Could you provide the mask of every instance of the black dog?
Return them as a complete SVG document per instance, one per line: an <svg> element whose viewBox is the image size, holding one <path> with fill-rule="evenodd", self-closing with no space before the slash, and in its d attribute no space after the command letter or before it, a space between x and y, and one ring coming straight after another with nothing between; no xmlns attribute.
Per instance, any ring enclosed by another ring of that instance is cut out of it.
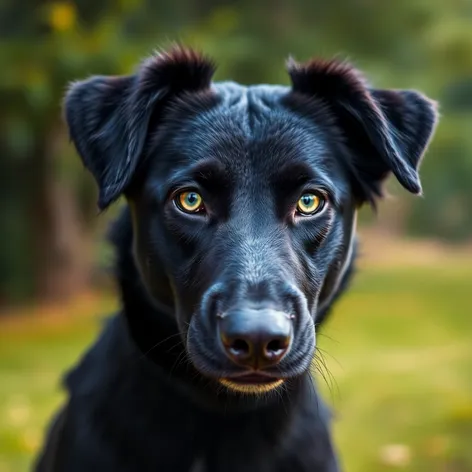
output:
<svg viewBox="0 0 472 472"><path fill-rule="evenodd" d="M391 171L410 193L421 193L417 167L433 131L436 118L435 104L416 92L371 89L357 71L345 63L314 60L306 64L288 63L292 86L243 86L233 83L212 83L213 63L189 49L177 48L148 59L134 76L94 78L73 84L65 100L65 113L74 144L99 186L99 205L102 210L124 193L128 206L111 233L118 255L117 276L122 296L122 313L110 321L100 338L66 380L70 400L54 422L36 470L51 472L157 471L168 472L333 472L339 469L329 434L329 417L316 394L309 372L315 349L315 331L338 295L345 289L354 260L356 211L365 201L373 204L381 194L381 184Z"/></svg>

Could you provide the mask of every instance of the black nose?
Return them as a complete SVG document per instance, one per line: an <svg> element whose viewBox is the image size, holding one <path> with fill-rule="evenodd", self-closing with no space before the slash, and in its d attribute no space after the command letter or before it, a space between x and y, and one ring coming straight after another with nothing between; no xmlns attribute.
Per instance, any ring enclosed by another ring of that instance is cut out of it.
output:
<svg viewBox="0 0 472 472"><path fill-rule="evenodd" d="M269 309L262 310L246 309L228 312L220 319L219 326L220 337L226 354L236 364L254 369L262 369L278 364L290 349L292 334L292 324L289 314Z"/></svg>

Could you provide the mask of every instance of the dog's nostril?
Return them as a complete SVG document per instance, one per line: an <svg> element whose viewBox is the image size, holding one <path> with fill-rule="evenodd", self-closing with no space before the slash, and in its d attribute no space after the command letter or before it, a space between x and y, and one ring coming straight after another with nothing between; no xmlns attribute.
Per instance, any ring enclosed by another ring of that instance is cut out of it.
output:
<svg viewBox="0 0 472 472"><path fill-rule="evenodd" d="M276 339L278 340L273 340L269 342L266 346L266 351L270 354L277 354L286 349L287 345L287 343L281 340Z"/></svg>
<svg viewBox="0 0 472 472"><path fill-rule="evenodd" d="M229 348L232 352L234 354L240 356L244 356L249 355L250 351L250 347L248 343L248 342L243 339L236 339L230 344Z"/></svg>

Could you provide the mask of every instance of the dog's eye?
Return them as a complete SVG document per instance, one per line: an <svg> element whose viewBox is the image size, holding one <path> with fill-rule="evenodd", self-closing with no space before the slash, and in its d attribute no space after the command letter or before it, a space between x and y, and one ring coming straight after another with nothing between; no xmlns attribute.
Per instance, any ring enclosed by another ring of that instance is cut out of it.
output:
<svg viewBox="0 0 472 472"><path fill-rule="evenodd" d="M196 213L200 212L204 210L203 200L201 196L198 192L192 191L185 191L180 193L176 196L175 201L179 209L187 213Z"/></svg>
<svg viewBox="0 0 472 472"><path fill-rule="evenodd" d="M313 193L305 193L300 198L297 203L297 213L303 215L307 216L308 215L312 215L320 211L324 207L325 201L321 195Z"/></svg>

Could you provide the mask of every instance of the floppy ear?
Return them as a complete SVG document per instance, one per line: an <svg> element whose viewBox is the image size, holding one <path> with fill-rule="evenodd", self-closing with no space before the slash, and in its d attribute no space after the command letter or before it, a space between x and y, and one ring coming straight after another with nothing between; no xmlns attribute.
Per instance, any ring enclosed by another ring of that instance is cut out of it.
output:
<svg viewBox="0 0 472 472"><path fill-rule="evenodd" d="M95 76L83 81L73 83L66 94L64 105L66 121L69 127L71 139L74 143L86 168L92 173L99 187L99 208L104 209L120 196L129 184L140 160L148 134L151 117L160 111L167 100L184 92L193 92L209 89L215 68L213 62L191 50L176 47L166 53L160 53L146 60L135 75L114 77L108 76Z"/></svg>
<svg viewBox="0 0 472 472"><path fill-rule="evenodd" d="M436 103L416 91L400 90L381 90L369 88L361 73L346 62L315 60L301 65L289 59L288 69L292 82L292 90L303 95L318 99L330 108L352 154L351 168L363 199L373 200L374 196L381 196L381 185L390 172L394 174L403 187L415 194L421 194L421 186L418 171L421 159L432 136L437 118Z"/></svg>

